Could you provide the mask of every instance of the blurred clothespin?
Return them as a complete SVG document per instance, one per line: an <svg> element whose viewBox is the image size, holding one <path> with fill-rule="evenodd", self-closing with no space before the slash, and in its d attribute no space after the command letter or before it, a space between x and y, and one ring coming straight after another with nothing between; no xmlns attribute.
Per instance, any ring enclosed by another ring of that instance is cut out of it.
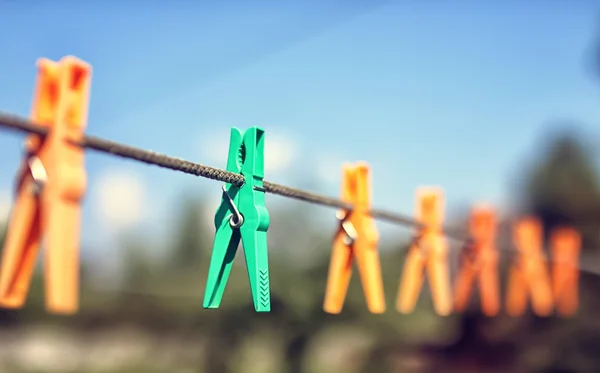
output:
<svg viewBox="0 0 600 373"><path fill-rule="evenodd" d="M25 144L26 152L18 180L15 204L11 213L0 270L0 306L8 308L22 308L27 296L40 245L44 235L46 245L45 260L47 308L50 312L67 314L76 312L78 308L81 203L86 189L86 177L84 161L84 149L77 145L83 138L87 121L91 72L91 66L73 57L66 57L57 63L43 58L37 62L38 72L31 117L33 122L47 128L49 132L46 136L30 135Z"/></svg>
<svg viewBox="0 0 600 373"><path fill-rule="evenodd" d="M270 218L265 203L265 190L263 186L264 170L264 130L257 127L253 127L244 132L236 128L232 128L231 133L227 167L227 171L242 175L245 183L240 187L230 184L223 186L222 200L215 216L216 231L203 304L204 308L218 308L220 304L238 246L241 238L255 310L259 312L270 312L270 293L267 239L267 233L270 223Z"/></svg>
<svg viewBox="0 0 600 373"><path fill-rule="evenodd" d="M495 211L491 207L483 206L476 206L472 211L469 223L470 234L472 241L466 243L462 253L460 266L455 285L454 300L454 308L458 311L463 311L467 308L476 280L478 280L480 293L482 311L487 316L494 316L498 314L500 307L500 301L498 267L498 261L499 257L495 245L497 222Z"/></svg>
<svg viewBox="0 0 600 373"><path fill-rule="evenodd" d="M341 312L346 295L352 272L352 265L355 259L362 283L368 308L371 313L385 313L385 300L381 272L379 256L377 249L379 237L374 219L367 214L371 202L370 169L368 164L360 162L354 166L343 164L342 201L353 204L354 210L340 210L336 215L341 224L334 239L324 304L324 311L335 315Z"/></svg>
<svg viewBox="0 0 600 373"><path fill-rule="evenodd" d="M506 310L509 315L514 316L522 315L525 311L528 298L531 297L533 312L539 316L548 316L552 313L553 303L551 287L547 266L547 261L543 251L543 234L541 222L537 218L527 217L518 221L514 227L513 238L518 254L509 271L509 275L507 291Z"/></svg>
<svg viewBox="0 0 600 373"><path fill-rule="evenodd" d="M417 191L417 217L424 227L418 231L407 255L398 293L396 307L399 312L404 313L412 312L417 302L426 271L429 276L430 286L435 310L440 315L449 315L452 310L452 298L448 264L447 260L448 250L447 243L442 231L443 217L443 191L438 188L422 188Z"/></svg>
<svg viewBox="0 0 600 373"><path fill-rule="evenodd" d="M550 241L552 252L552 284L554 300L557 313L561 316L566 317L571 316L576 313L578 306L578 301L579 259L581 244L581 236L575 229L568 227L563 227L555 229L551 232Z"/></svg>

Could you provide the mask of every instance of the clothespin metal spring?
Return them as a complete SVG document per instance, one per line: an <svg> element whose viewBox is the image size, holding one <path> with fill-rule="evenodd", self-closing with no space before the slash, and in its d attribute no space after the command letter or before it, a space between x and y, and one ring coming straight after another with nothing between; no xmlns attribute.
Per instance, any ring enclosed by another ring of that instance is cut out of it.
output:
<svg viewBox="0 0 600 373"><path fill-rule="evenodd" d="M476 251L476 243L471 239L467 239L461 249L461 256L466 259L466 262L473 268L478 270L481 266L481 260Z"/></svg>
<svg viewBox="0 0 600 373"><path fill-rule="evenodd" d="M338 210L336 213L336 217L339 221L342 228L346 236L344 238L344 244L349 245L353 245L358 237L358 233L355 228L353 224L349 221L347 219L350 214L343 210Z"/></svg>
<svg viewBox="0 0 600 373"><path fill-rule="evenodd" d="M225 185L223 185L222 188L223 194L225 197L233 212L233 213L230 218L230 226L234 229L238 229L242 226L244 222L244 218L243 216L239 211L234 201L228 193Z"/></svg>
<svg viewBox="0 0 600 373"><path fill-rule="evenodd" d="M32 187L32 193L36 196L40 196L43 189L47 182L48 178L46 170L42 162L39 157L35 156L30 156L28 159L28 167L31 174L33 180Z"/></svg>
<svg viewBox="0 0 600 373"><path fill-rule="evenodd" d="M423 241L423 229L421 229L418 233L413 236L410 247L422 258L426 258L428 256L429 252L427 245L424 245L422 241Z"/></svg>

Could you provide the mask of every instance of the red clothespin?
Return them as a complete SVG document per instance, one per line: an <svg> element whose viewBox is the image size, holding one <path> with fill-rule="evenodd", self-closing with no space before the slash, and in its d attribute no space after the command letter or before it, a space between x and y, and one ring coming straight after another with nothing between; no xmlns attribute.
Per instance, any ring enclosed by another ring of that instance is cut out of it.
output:
<svg viewBox="0 0 600 373"><path fill-rule="evenodd" d="M469 223L470 233L472 240L465 247L461 261L461 265L455 282L454 304L455 310L462 311L466 309L476 281L479 283L482 312L488 316L496 316L500 309L500 298L498 268L499 256L495 246L497 223L495 211L491 208L486 206L478 206L473 209Z"/></svg>
<svg viewBox="0 0 600 373"><path fill-rule="evenodd" d="M545 256L543 250L543 229L540 221L532 216L519 220L515 226L513 235L514 243L519 253L509 272L509 280L507 290L506 310L509 315L515 316L522 315L526 309L528 298L531 297L533 312L539 316L548 316L552 313L553 303L551 285Z"/></svg>
<svg viewBox="0 0 600 373"><path fill-rule="evenodd" d="M552 288L557 313L563 317L568 317L574 315L577 311L578 303L579 259L581 244L581 236L576 230L570 227L562 227L554 230L551 234L550 240L552 251Z"/></svg>
<svg viewBox="0 0 600 373"><path fill-rule="evenodd" d="M417 218L425 226L418 231L407 255L397 298L396 307L398 311L405 314L412 312L417 302L426 272L428 273L430 286L435 310L439 315L446 316L452 312L452 297L448 262L447 260L448 252L447 241L443 235L442 228L444 211L444 200L443 191L439 188L422 188L417 190Z"/></svg>
<svg viewBox="0 0 600 373"><path fill-rule="evenodd" d="M324 311L333 314L338 314L342 310L352 272L352 264L356 258L368 308L371 313L385 313L385 302L379 256L377 249L379 237L374 219L367 214L371 202L370 169L368 164L360 162L354 166L343 164L342 201L353 204L355 209L350 211L341 210L336 214L340 224L334 240L324 304Z"/></svg>
<svg viewBox="0 0 600 373"><path fill-rule="evenodd" d="M76 312L78 307L79 259L81 203L86 187L86 176L84 162L84 150L75 144L83 139L87 120L91 72L89 65L73 57L65 57L58 63L43 58L37 62L38 72L31 117L32 121L47 128L49 132L46 136L30 135L25 142L26 152L18 180L15 203L10 218L0 269L0 306L8 308L19 308L23 306L28 292L40 244L44 235L46 244L45 259L47 308L50 312L67 314Z"/></svg>

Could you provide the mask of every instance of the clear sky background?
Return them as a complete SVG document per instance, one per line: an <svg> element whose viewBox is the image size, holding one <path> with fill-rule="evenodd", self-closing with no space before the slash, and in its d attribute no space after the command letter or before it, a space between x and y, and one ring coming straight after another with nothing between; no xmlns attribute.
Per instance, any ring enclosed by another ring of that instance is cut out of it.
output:
<svg viewBox="0 0 600 373"><path fill-rule="evenodd" d="M600 21L600 7L595 1L370 1L324 0L242 2L238 1L0 1L0 109L28 116L35 75L35 60L40 57L58 59L70 53L94 65L88 133L219 167L225 167L229 127L260 125L267 131L267 180L298 186L311 184L316 191L337 196L341 162L367 160L373 168L374 205L412 214L415 188L420 185L443 185L450 207L484 201L507 207L511 199L511 177L535 151L549 121L566 118L578 120L586 134L600 138L600 83L591 76L587 57ZM84 241L96 246L110 243L115 235L134 229L156 238L172 226L173 202L184 190L198 190L211 201L208 215L219 201L220 184L88 151L87 164L90 184L85 206ZM23 137L6 132L0 135L0 189L2 213L6 217ZM333 211L314 206L315 216L332 221ZM301 203L270 195L268 205Z"/></svg>

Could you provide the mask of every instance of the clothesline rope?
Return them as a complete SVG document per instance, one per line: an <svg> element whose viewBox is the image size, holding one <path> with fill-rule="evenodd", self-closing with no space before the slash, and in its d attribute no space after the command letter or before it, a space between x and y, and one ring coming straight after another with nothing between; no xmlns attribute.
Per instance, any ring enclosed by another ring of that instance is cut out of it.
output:
<svg viewBox="0 0 600 373"><path fill-rule="evenodd" d="M85 136L83 140L76 144L82 147L140 162L192 175L241 186L244 181L242 175L229 172L224 170L132 146L93 136ZM325 206L349 210L353 209L352 205L338 199L299 189L265 181L263 185L266 192L302 201ZM37 134L43 136L48 133L48 129L21 117L8 113L0 112L0 127L17 131ZM422 228L423 224L409 216L381 209L371 209L367 212L375 218L399 225L417 228ZM469 236L462 230L444 227L443 232L447 237L462 241L469 241Z"/></svg>

